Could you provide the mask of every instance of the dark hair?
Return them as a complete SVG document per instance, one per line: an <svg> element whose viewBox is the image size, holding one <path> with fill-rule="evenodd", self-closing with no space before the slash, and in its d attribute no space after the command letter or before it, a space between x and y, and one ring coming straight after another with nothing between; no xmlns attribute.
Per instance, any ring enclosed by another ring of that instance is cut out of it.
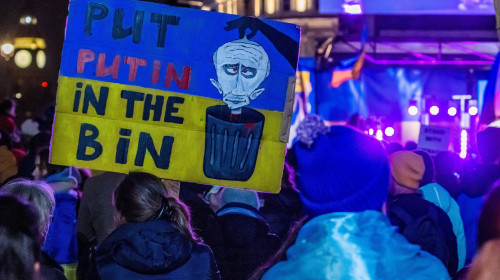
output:
<svg viewBox="0 0 500 280"><path fill-rule="evenodd" d="M201 241L195 234L191 226L191 219L188 207L176 198L168 196L167 191L161 179L151 174L142 172L130 172L118 186L114 193L115 205L117 210L125 220L127 222L143 222L158 219L166 219L172 222L177 229L188 237L194 242L197 243Z"/></svg>
<svg viewBox="0 0 500 280"><path fill-rule="evenodd" d="M38 219L37 214L29 204L15 197L1 194L0 200L0 279L12 280L23 279L37 279L37 274L34 269L34 265L39 259L40 248L37 242L38 233L37 231Z"/></svg>
<svg viewBox="0 0 500 280"><path fill-rule="evenodd" d="M417 149L418 146L416 142L414 141L407 141L404 146L404 149L408 151L411 151Z"/></svg>
<svg viewBox="0 0 500 280"><path fill-rule="evenodd" d="M301 228L308 220L308 216L305 215L292 224L290 228L286 238L280 247L273 256L262 265L255 270L247 280L260 280L267 271L273 266L279 262L286 260L286 255L287 249L293 245L296 241L299 232Z"/></svg>
<svg viewBox="0 0 500 280"><path fill-rule="evenodd" d="M60 172L64 170L65 166L54 165L49 163L50 149L50 148L46 146L47 147L42 147L38 149L37 154L39 156L40 160L40 169L43 169L47 171L46 177Z"/></svg>
<svg viewBox="0 0 500 280"><path fill-rule="evenodd" d="M9 112L15 104L15 102L13 100L9 99L5 99L0 102L0 114L8 114Z"/></svg>
<svg viewBox="0 0 500 280"><path fill-rule="evenodd" d="M500 238L500 179L492 185L492 190L487 196L482 208L478 223L478 247L480 247L486 242L492 239Z"/></svg>

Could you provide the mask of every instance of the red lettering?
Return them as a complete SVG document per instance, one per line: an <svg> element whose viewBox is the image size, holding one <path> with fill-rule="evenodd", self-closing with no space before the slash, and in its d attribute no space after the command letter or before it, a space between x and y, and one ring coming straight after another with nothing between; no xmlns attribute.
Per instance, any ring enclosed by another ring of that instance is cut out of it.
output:
<svg viewBox="0 0 500 280"><path fill-rule="evenodd" d="M158 84L160 68L161 68L161 61L155 60L154 63L153 67L153 71L151 81L152 84Z"/></svg>
<svg viewBox="0 0 500 280"><path fill-rule="evenodd" d="M113 75L111 76L115 79L119 78L118 77L119 70L121 58L118 54L114 57L112 65L108 67L105 66L106 57L106 53L101 53L98 55L98 59L96 71L96 76L99 77L103 77L109 75Z"/></svg>
<svg viewBox="0 0 500 280"><path fill-rule="evenodd" d="M166 75L165 84L166 87L170 87L172 79L174 80L177 85L180 89L187 89L189 88L191 69L191 67L185 66L183 67L183 71L182 76L180 79L172 63L168 63Z"/></svg>
<svg viewBox="0 0 500 280"><path fill-rule="evenodd" d="M80 49L79 51L77 63L77 73L84 73L85 63L93 61L95 58L95 53L92 51L88 49Z"/></svg>
<svg viewBox="0 0 500 280"><path fill-rule="evenodd" d="M147 65L147 61L144 59L137 58L133 57L125 57L125 63L130 65L129 71L129 75L128 80L131 81L135 81L137 73L137 70L139 66L145 66Z"/></svg>

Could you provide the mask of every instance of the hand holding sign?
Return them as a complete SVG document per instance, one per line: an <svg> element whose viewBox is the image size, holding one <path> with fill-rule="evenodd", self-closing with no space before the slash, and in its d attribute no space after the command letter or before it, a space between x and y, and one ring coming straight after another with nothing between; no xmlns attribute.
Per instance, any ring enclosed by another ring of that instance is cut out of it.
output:
<svg viewBox="0 0 500 280"><path fill-rule="evenodd" d="M239 39L244 39L247 28L251 30L250 34L246 35L247 39L250 39L256 35L258 30L262 33L286 59L294 70L296 70L298 57L297 54L299 51L299 43L283 33L279 31L257 18L251 17L241 17L241 18L227 22L224 30L229 31L238 28L239 34Z"/></svg>
<svg viewBox="0 0 500 280"><path fill-rule="evenodd" d="M241 17L241 18L227 22L227 26L225 28L226 31L234 30L234 29L238 28L239 32L239 39L244 39L242 38L247 37L247 39L252 39L262 27L264 24L262 21L257 18L251 17ZM245 35L247 28L251 29L251 33L247 35Z"/></svg>

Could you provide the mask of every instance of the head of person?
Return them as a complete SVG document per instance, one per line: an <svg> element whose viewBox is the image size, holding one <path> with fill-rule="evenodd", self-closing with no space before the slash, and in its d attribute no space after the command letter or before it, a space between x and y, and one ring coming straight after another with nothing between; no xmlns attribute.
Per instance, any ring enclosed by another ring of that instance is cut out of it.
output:
<svg viewBox="0 0 500 280"><path fill-rule="evenodd" d="M256 209L260 208L259 198L256 192L251 190L234 188L224 188L222 192L221 201L221 206L223 207L230 203L236 203L243 204L247 205Z"/></svg>
<svg viewBox="0 0 500 280"><path fill-rule="evenodd" d="M481 158L484 163L492 163L499 164L500 158L500 145L497 143L500 143L500 128L496 127L487 127L486 129L478 133L477 134L477 144L478 152Z"/></svg>
<svg viewBox="0 0 500 280"><path fill-rule="evenodd" d="M417 193L425 171L425 164L422 156L410 151L399 151L389 155L389 159L391 174L391 178L389 190L390 195L396 195L406 193Z"/></svg>
<svg viewBox="0 0 500 280"><path fill-rule="evenodd" d="M308 115L299 125L297 132L299 141L294 145L297 159L297 183L305 213L311 217L334 212L359 212L367 210L380 210L387 197L389 178L389 166L385 150L380 141L353 128L346 126L338 126L326 127L321 119L315 115Z"/></svg>
<svg viewBox="0 0 500 280"><path fill-rule="evenodd" d="M409 141L405 143L404 149L408 151L411 151L417 149L418 146L416 142L414 141Z"/></svg>
<svg viewBox="0 0 500 280"><path fill-rule="evenodd" d="M63 166L54 165L49 163L50 149L47 145L38 149L34 158L35 168L32 172L32 177L36 180L41 180L47 177L47 176L55 174L63 171L66 168Z"/></svg>
<svg viewBox="0 0 500 280"><path fill-rule="evenodd" d="M435 171L434 162L430 154L423 150L417 150L419 149L412 151L416 154L421 156L424 162L425 170L419 185L421 187L433 182L434 182L434 177Z"/></svg>
<svg viewBox="0 0 500 280"><path fill-rule="evenodd" d="M398 151L404 150L404 148L400 143L396 142L389 142L391 143L387 143L386 146L387 154L391 154Z"/></svg>
<svg viewBox="0 0 500 280"><path fill-rule="evenodd" d="M269 74L270 70L270 61L267 53L261 45L253 41L244 38L226 43L217 49L213 56L213 61L217 75L217 80L211 79L212 84L218 89L219 93L223 95L223 101L231 110L235 110L249 104L251 100L256 99L264 90L263 88L257 89Z"/></svg>
<svg viewBox="0 0 500 280"><path fill-rule="evenodd" d="M40 246L36 240L37 236L37 214L28 203L13 196L0 194L0 264L0 279L10 280L27 279L39 279L39 262Z"/></svg>
<svg viewBox="0 0 500 280"><path fill-rule="evenodd" d="M7 114L13 117L17 116L16 115L15 110L16 112L16 103L14 100L10 99L5 99L0 102L0 114Z"/></svg>
<svg viewBox="0 0 500 280"><path fill-rule="evenodd" d="M168 195L166 187L160 178L148 173L140 172L130 172L118 186L114 193L114 200L115 206L123 222L129 222L136 223L162 219L171 221L176 228L194 242L199 240L195 234L191 226L191 220L189 210L182 202L175 198Z"/></svg>
<svg viewBox="0 0 500 280"><path fill-rule="evenodd" d="M500 274L500 239L494 239L485 243L482 247L479 252L475 257L467 277L467 280L492 280L497 279Z"/></svg>
<svg viewBox="0 0 500 280"><path fill-rule="evenodd" d="M48 184L42 181L33 181L19 178L9 182L2 187L2 191L7 194L13 195L21 198L29 202L33 208L37 213L38 218L37 229L39 236L36 238L40 245L43 245L51 223L55 206L54 192Z"/></svg>

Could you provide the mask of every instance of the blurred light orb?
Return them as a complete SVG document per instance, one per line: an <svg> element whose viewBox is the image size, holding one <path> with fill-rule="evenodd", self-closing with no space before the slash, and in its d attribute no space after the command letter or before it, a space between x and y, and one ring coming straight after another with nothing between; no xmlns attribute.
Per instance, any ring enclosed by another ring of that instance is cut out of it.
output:
<svg viewBox="0 0 500 280"><path fill-rule="evenodd" d="M434 105L433 107L432 105L429 111L431 115L437 115L439 112L439 107Z"/></svg>
<svg viewBox="0 0 500 280"><path fill-rule="evenodd" d="M450 107L448 110L448 115L453 117L454 116L457 114L457 109L454 107Z"/></svg>
<svg viewBox="0 0 500 280"><path fill-rule="evenodd" d="M395 131L393 127L387 127L385 130L385 135L389 137L392 137L394 135Z"/></svg>
<svg viewBox="0 0 500 280"><path fill-rule="evenodd" d="M414 116L418 114L418 108L415 106L413 105L408 108L408 113L412 116Z"/></svg>
<svg viewBox="0 0 500 280"><path fill-rule="evenodd" d="M475 106L471 106L470 108L469 106L468 113L472 116L474 116L478 114L478 108Z"/></svg>

